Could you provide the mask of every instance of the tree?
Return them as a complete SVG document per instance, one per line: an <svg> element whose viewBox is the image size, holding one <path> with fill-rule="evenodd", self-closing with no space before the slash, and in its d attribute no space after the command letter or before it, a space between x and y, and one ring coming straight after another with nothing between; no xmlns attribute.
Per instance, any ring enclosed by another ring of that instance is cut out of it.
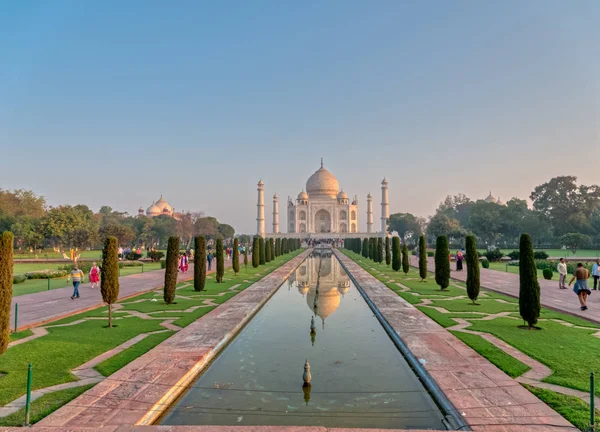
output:
<svg viewBox="0 0 600 432"><path fill-rule="evenodd" d="M424 235L421 235L419 239L419 274L422 282L427 278L427 253L425 237Z"/></svg>
<svg viewBox="0 0 600 432"><path fill-rule="evenodd" d="M452 239L463 236L464 230L456 219L450 217L443 213L438 213L431 217L427 226L427 235L431 238L436 238L442 235L444 235Z"/></svg>
<svg viewBox="0 0 600 432"><path fill-rule="evenodd" d="M400 239L397 235L392 238L392 269L396 272L400 270L401 266L401 256Z"/></svg>
<svg viewBox="0 0 600 432"><path fill-rule="evenodd" d="M255 236L253 240L252 253L252 264L253 268L257 268L259 266L260 262L260 248L259 237Z"/></svg>
<svg viewBox="0 0 600 432"><path fill-rule="evenodd" d="M117 238L118 245L122 245L129 244L133 242L136 236L135 231L130 226L119 224L112 224L101 227L99 231L100 237L103 241L110 236Z"/></svg>
<svg viewBox="0 0 600 432"><path fill-rule="evenodd" d="M474 304L478 297L480 290L480 266L475 237L471 235L466 237L466 254L467 278L466 282L467 294Z"/></svg>
<svg viewBox="0 0 600 432"><path fill-rule="evenodd" d="M193 237L196 233L196 227L195 222L198 216L195 215L189 212L185 213L186 214L181 214L176 222L176 232L178 236L186 241L186 245L184 249L190 249Z"/></svg>
<svg viewBox="0 0 600 432"><path fill-rule="evenodd" d="M270 238L266 238L268 239L265 239L265 262L268 263L271 261L271 243Z"/></svg>
<svg viewBox="0 0 600 432"><path fill-rule="evenodd" d="M259 237L259 261L260 265L262 265L266 264L266 258L265 241L263 237Z"/></svg>
<svg viewBox="0 0 600 432"><path fill-rule="evenodd" d="M504 223L504 215L506 212L506 208L493 202L487 202L483 200L479 200L472 207L468 223L470 230L482 240L488 246L495 246L502 231Z"/></svg>
<svg viewBox="0 0 600 432"><path fill-rule="evenodd" d="M364 237L362 244L362 255L364 258L368 258L369 256L369 239L365 238Z"/></svg>
<svg viewBox="0 0 600 432"><path fill-rule="evenodd" d="M244 257L243 262L246 270L247 270L248 260L248 250L249 248L247 243L244 247Z"/></svg>
<svg viewBox="0 0 600 432"><path fill-rule="evenodd" d="M216 283L222 283L223 281L224 271L223 240L219 238L216 241L216 258L217 262L216 275Z"/></svg>
<svg viewBox="0 0 600 432"><path fill-rule="evenodd" d="M409 259L409 252L406 243L404 243L402 249L402 269L405 274L408 274L410 268Z"/></svg>
<svg viewBox="0 0 600 432"><path fill-rule="evenodd" d="M204 236L196 236L194 239L194 291L202 291L205 289L206 273L206 264L207 260L206 247L206 240Z"/></svg>
<svg viewBox="0 0 600 432"><path fill-rule="evenodd" d="M519 301L519 309L521 317L527 322L530 328L534 326L537 322L540 314L540 287L537 278L537 272L531 240L529 234L522 234L520 241L520 251L519 274L520 278Z"/></svg>
<svg viewBox="0 0 600 432"><path fill-rule="evenodd" d="M232 259L233 259L232 263L232 267L235 275L239 274L239 241L236 237L234 240L233 247Z"/></svg>
<svg viewBox="0 0 600 432"><path fill-rule="evenodd" d="M449 285L450 277L450 265L449 258L450 254L448 244L448 240L446 236L442 235L437 237L435 255L435 280L442 290L446 289Z"/></svg>
<svg viewBox="0 0 600 432"><path fill-rule="evenodd" d="M381 263L383 262L383 239L380 237L378 237L377 240L376 258L376 262Z"/></svg>
<svg viewBox="0 0 600 432"><path fill-rule="evenodd" d="M0 236L0 355L4 353L7 349L10 337L10 320L11 304L13 289L13 257L14 237L11 232L5 231Z"/></svg>
<svg viewBox="0 0 600 432"><path fill-rule="evenodd" d="M179 248L179 237L169 237L168 242L165 271L164 294L164 300L167 305L174 303L178 272Z"/></svg>
<svg viewBox="0 0 600 432"><path fill-rule="evenodd" d="M390 240L389 236L386 236L385 239L385 257L386 265L388 265L388 267L391 263L391 258L390 244Z"/></svg>
<svg viewBox="0 0 600 432"><path fill-rule="evenodd" d="M376 261L377 253L376 248L377 244L376 242L376 238L372 237L369 240L369 258L374 261Z"/></svg>
<svg viewBox="0 0 600 432"><path fill-rule="evenodd" d="M219 234L219 223L216 218L212 217L199 217L195 223L195 228L197 233L205 236L206 239L214 239L217 234Z"/></svg>
<svg viewBox="0 0 600 432"><path fill-rule="evenodd" d="M104 302L108 304L108 327L112 328L112 304L117 302L120 288L119 281L118 240L115 236L108 236L104 242L104 247L102 253L102 267L101 290L101 294Z"/></svg>
<svg viewBox="0 0 600 432"><path fill-rule="evenodd" d="M422 227L419 218L409 213L394 213L396 214L391 214L388 220L388 232L391 233L396 232L400 238L402 243L405 243L407 238L414 238L420 235L422 231Z"/></svg>
<svg viewBox="0 0 600 432"><path fill-rule="evenodd" d="M587 247L591 244L591 236L579 233L567 233L560 237L560 242L565 246L575 255L578 249L581 249Z"/></svg>
<svg viewBox="0 0 600 432"><path fill-rule="evenodd" d="M230 225L226 224L219 224L218 228L218 232L226 239L234 237L235 233L235 229Z"/></svg>

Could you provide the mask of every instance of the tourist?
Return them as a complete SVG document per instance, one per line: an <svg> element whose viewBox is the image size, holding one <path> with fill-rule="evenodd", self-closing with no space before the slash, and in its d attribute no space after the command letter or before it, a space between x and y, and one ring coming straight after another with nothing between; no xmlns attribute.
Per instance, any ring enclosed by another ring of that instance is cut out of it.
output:
<svg viewBox="0 0 600 432"><path fill-rule="evenodd" d="M567 274L567 265L564 258L560 258L560 262L557 266L557 270L559 274L559 289L567 289L565 282Z"/></svg>
<svg viewBox="0 0 600 432"><path fill-rule="evenodd" d="M569 283L569 287L576 278L576 282L573 291L577 294L581 305L581 310L583 311L588 309L587 304L587 297L591 292L588 287L587 282L588 277L589 279L589 271L584 267L582 263L578 263L577 267L571 280Z"/></svg>
<svg viewBox="0 0 600 432"><path fill-rule="evenodd" d="M597 290L598 282L600 278L600 259L597 259L592 268L592 276L594 280L593 290Z"/></svg>
<svg viewBox="0 0 600 432"><path fill-rule="evenodd" d="M186 273L188 270L188 258L186 254L185 253L181 255L180 259L179 268L182 273Z"/></svg>
<svg viewBox="0 0 600 432"><path fill-rule="evenodd" d="M462 271L463 269L463 255L459 249L456 254L456 270L458 271Z"/></svg>
<svg viewBox="0 0 600 432"><path fill-rule="evenodd" d="M213 257L212 253L209 250L209 252L207 256L208 268L209 272L211 269Z"/></svg>
<svg viewBox="0 0 600 432"><path fill-rule="evenodd" d="M98 267L96 262L93 262L92 266L89 273L89 279L92 288L97 288L98 286L100 272L100 268Z"/></svg>
<svg viewBox="0 0 600 432"><path fill-rule="evenodd" d="M123 252L124 252L122 247L120 246L119 245L118 252L118 256L119 260L123 258Z"/></svg>
<svg viewBox="0 0 600 432"><path fill-rule="evenodd" d="M70 278L68 279L72 279L72 281L74 289L73 295L71 297L72 300L80 297L78 289L79 285L83 282L84 278L84 274L83 271L78 268L78 264L76 262L73 269L70 273Z"/></svg>

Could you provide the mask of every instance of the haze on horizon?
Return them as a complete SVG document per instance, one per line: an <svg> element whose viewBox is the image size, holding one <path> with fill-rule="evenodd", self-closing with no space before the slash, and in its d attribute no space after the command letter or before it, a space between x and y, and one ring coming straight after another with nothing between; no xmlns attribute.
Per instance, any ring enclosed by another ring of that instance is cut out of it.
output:
<svg viewBox="0 0 600 432"><path fill-rule="evenodd" d="M430 215L447 194L464 193L472 199L484 198L490 190L505 201L515 196L526 199L534 187L558 175L576 175L582 184L600 183L600 22L600 2L590 0L571 2L544 0L491 2L461 1L397 1L217 2L180 1L175 4L149 0L82 2L73 0L1 2L0 6L0 189L28 188L46 197L50 205L84 203L97 211L103 204L133 214L162 195L178 210L203 211L247 234L256 230L256 183L260 177L265 182L266 226L270 230L271 196L278 192L281 207L289 194L294 199L323 159L349 196L359 195L360 231L365 231L366 193L372 192L376 222L379 216L380 182L384 176L389 180L390 212L409 212L422 216Z"/></svg>

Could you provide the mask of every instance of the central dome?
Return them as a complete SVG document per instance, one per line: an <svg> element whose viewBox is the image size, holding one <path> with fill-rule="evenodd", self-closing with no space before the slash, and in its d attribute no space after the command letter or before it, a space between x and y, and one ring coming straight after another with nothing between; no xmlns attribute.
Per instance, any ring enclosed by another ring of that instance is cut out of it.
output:
<svg viewBox="0 0 600 432"><path fill-rule="evenodd" d="M314 196L328 196L335 199L339 190L339 183L335 176L326 169L325 169L321 163L321 167L314 173L311 176L307 181L306 186L306 190L311 198Z"/></svg>

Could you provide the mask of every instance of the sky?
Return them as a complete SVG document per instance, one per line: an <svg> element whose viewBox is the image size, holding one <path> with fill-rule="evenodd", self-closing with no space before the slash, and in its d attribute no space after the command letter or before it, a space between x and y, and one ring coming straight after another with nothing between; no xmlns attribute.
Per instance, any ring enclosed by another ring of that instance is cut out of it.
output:
<svg viewBox="0 0 600 432"><path fill-rule="evenodd" d="M374 220L379 220L380 182L385 175L389 182L390 212L409 212L422 216L430 215L447 194L465 193L473 199L485 197L490 190L505 201L514 196L526 199L534 187L558 175L575 175L585 184L600 183L600 2L593 0L564 1L544 0L435 0L222 1L80 0L25 0L0 2L0 189L26 188L46 197L49 205L85 203L97 211L103 204L134 214L140 206L146 208L162 194L176 210L201 211L235 227L238 232L253 233L256 229L256 184L261 177L265 183L267 230L271 225L271 195L296 197L322 158L348 195L359 195L359 230L365 231L366 193L374 194Z"/></svg>

